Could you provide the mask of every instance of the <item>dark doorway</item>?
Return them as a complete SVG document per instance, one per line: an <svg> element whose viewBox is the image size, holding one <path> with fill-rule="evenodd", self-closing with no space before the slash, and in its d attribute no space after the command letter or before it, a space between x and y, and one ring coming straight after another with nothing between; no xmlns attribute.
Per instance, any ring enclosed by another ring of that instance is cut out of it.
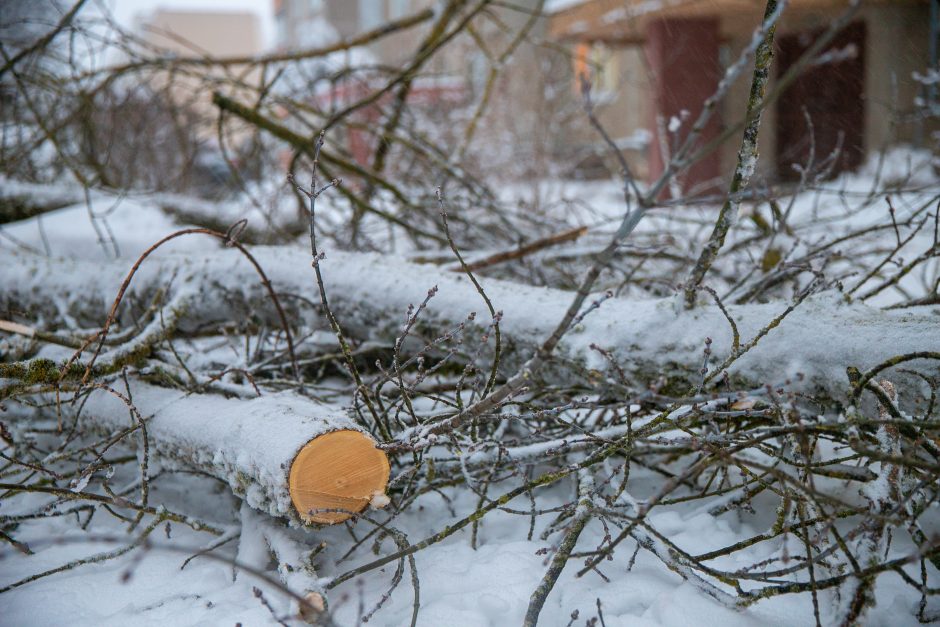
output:
<svg viewBox="0 0 940 627"><path fill-rule="evenodd" d="M828 57L827 61L806 69L782 94L777 106L777 139L776 154L779 177L784 180L799 179L799 174L791 165L795 163L805 167L809 161L814 138L814 170L841 145L841 151L830 175L857 168L864 159L864 105L865 48L866 30L863 22L848 25L824 50L821 56ZM778 38L778 76L782 76L788 69L798 62L803 54L824 31L788 34ZM807 121L807 113L812 123L811 128Z"/></svg>
<svg viewBox="0 0 940 627"><path fill-rule="evenodd" d="M650 128L654 129L654 139L650 146L650 181L656 180L664 170L668 160L661 150L661 142L667 146L675 140L672 136L661 137L658 115L666 125L674 118L681 120L689 117L694 121L699 115L704 103L715 90L721 77L721 68L719 60L720 34L718 18L671 18L651 21L647 26L645 48L652 75L653 106L651 111ZM702 194L719 191L722 178L719 151L713 151L688 167L679 178L684 193ZM702 131L700 141L702 145L718 137L721 126L717 115L713 115ZM680 133L684 138L691 120ZM664 190L662 197L668 197L669 192Z"/></svg>

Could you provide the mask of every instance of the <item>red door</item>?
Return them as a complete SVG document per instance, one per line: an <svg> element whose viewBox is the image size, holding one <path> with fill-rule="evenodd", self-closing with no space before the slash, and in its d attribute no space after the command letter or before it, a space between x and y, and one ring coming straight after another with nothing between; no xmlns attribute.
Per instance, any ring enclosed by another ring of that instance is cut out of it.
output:
<svg viewBox="0 0 940 627"><path fill-rule="evenodd" d="M799 173L791 166L796 163L806 168L810 158L812 143L815 139L813 167L816 171L832 152L841 146L836 162L831 170L832 175L857 168L864 160L864 85L865 65L864 60L866 32L864 22L849 24L824 50L821 57L829 57L825 61L807 68L783 93L777 104L777 142L776 153L779 175L782 180L799 179ZM778 38L778 77L782 75L799 60L805 51L824 31L816 31L785 35ZM807 113L812 124L807 123Z"/></svg>
<svg viewBox="0 0 940 627"><path fill-rule="evenodd" d="M660 150L661 141L668 145L676 140L671 136L659 137L660 127L656 116L661 116L665 126L673 118L694 120L699 116L705 101L715 90L722 74L719 60L720 30L717 18L671 18L651 21L647 27L646 52L653 78L653 101L651 125L655 137L650 146L650 180L656 180L663 171L667 160ZM704 193L719 191L722 182L719 151L712 151L679 175L678 179L685 192ZM697 147L701 147L719 135L721 125L717 115L713 115L704 129ZM684 138L692 122L688 120L678 136Z"/></svg>

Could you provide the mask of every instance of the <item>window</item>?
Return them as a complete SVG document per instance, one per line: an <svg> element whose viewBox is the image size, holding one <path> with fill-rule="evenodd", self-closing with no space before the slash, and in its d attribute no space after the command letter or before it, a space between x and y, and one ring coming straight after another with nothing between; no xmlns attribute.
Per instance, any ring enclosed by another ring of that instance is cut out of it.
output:
<svg viewBox="0 0 940 627"><path fill-rule="evenodd" d="M610 48L602 42L582 42L575 48L574 63L575 92L580 93L581 85L581 75L588 78L596 95L609 95L615 93L619 87L619 62L617 50Z"/></svg>

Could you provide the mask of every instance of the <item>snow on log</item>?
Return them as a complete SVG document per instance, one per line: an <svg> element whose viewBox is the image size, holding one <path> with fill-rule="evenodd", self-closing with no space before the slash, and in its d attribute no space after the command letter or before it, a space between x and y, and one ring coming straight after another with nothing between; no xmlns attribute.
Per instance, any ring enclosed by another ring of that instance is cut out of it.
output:
<svg viewBox="0 0 940 627"><path fill-rule="evenodd" d="M853 365L863 372L892 357L917 351L940 351L940 307L925 307L904 311L885 311L844 301L841 294L830 292L808 298L776 326L766 329L789 306L786 302L727 306L743 346L765 330L765 337L727 369L736 385L778 384L800 372L802 381L794 381L792 387L843 401L850 390L845 368ZM698 383L706 338L712 338L710 368L720 364L733 350L733 332L723 313L714 305L683 312L674 299L638 300L614 297L606 300L565 335L555 352L555 365L579 372L608 370L609 364L591 345L608 350L632 384L647 385L664 377L684 383ZM427 333L442 333L464 321L470 311L487 312L481 298L465 276L383 255L329 251L320 263L331 305L348 336L390 343L399 333L408 305L420 303L434 285L439 289L421 318ZM0 256L0 310L27 312L30 319L15 320L37 326L66 314L90 326L101 324L117 289L133 262L128 260L105 263L45 258L28 253L1 251ZM274 311L252 267L235 251L221 249L201 254L168 254L145 261L130 288L144 299L172 281L173 289L196 289L201 296L188 307L179 329L231 320L234 303L249 306L255 314ZM529 286L482 277L482 284L497 310L503 310L504 372L510 375L553 330L574 296L563 290ZM251 248L278 292L298 294L318 303L308 250L282 246ZM285 299L292 307L289 318L325 328L323 316L297 299ZM926 384L915 377L897 377L901 390L920 397L927 393ZM906 367L938 369L935 361L911 361ZM481 330L491 321L478 314L474 323Z"/></svg>
<svg viewBox="0 0 940 627"><path fill-rule="evenodd" d="M295 234L304 232L306 224L298 220L297 211L283 212L260 211L253 204L222 203L171 193L147 194L140 206L141 210L135 213L139 223L141 213L148 213L150 219L163 214L174 219L177 223L199 225L224 231L233 223L243 218L250 220L240 238L243 243L266 241L272 232L282 234ZM78 185L61 184L57 185L38 184L8 178L0 174L0 224L19 222L26 225L28 218L76 205L81 206L84 216L88 206L117 208L125 204L125 194L92 188L87 191Z"/></svg>
<svg viewBox="0 0 940 627"><path fill-rule="evenodd" d="M83 202L85 198L84 191L79 187L55 186L35 184L9 179L0 174L0 224L22 220L69 205Z"/></svg>
<svg viewBox="0 0 940 627"><path fill-rule="evenodd" d="M365 508L376 493L384 494L389 475L389 463L385 453L375 447L375 441L345 416L340 408L313 402L290 393L270 394L248 400L193 394L135 382L131 386L131 400L146 423L150 451L164 466L177 464L203 471L224 481L251 506L272 515L310 522L329 524L340 522ZM135 424L127 405L119 397L100 389L92 392L82 411L84 423L98 430L117 432Z"/></svg>

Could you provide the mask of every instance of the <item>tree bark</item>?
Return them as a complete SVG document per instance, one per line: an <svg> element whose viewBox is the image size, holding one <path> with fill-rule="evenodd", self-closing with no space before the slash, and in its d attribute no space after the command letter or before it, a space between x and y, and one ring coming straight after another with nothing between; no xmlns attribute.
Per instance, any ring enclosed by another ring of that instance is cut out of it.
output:
<svg viewBox="0 0 940 627"><path fill-rule="evenodd" d="M333 524L340 522L366 507L376 492L384 494L390 467L385 453L375 448L375 441L342 412L342 408L316 403L291 393L269 394L253 399L227 399L217 395L191 394L131 380L130 400L146 424L150 454L164 465L197 469L222 480L252 508L296 522ZM117 433L136 424L125 401L100 388L91 392L81 411L81 424L97 432ZM140 441L136 435L127 437L128 442Z"/></svg>
<svg viewBox="0 0 940 627"><path fill-rule="evenodd" d="M845 370L851 366L864 372L892 358L913 352L940 352L937 307L918 308L918 313L880 310L859 304L850 304L836 291L809 297L781 320L790 303L780 302L726 307L735 329L718 306L708 306L679 312L673 298L653 300L606 299L565 335L554 354L554 366L546 375L573 382L579 377L599 381L607 371L620 376L594 346L607 351L630 385L643 387L667 380L663 393L683 394L702 381L703 353L706 338L711 338L709 374L756 338L761 340L725 368L735 389L789 383L788 389L812 393L840 402L848 400L852 391ZM483 301L465 276L380 255L330 252L319 262L333 310L350 338L393 344L409 305L421 303L432 286L440 288L420 318L419 329L431 336L440 335L466 320L470 311L485 312ZM36 325L38 321L59 319L63 306L72 318L89 327L100 325L131 261L93 262L44 258L26 253L0 251L0 312L29 312L29 320L19 316L14 322ZM233 307L249 307L255 316L274 311L252 268L232 251L219 250L198 255L169 255L148 260L139 271L129 289L144 303L175 276L171 290L196 290L199 295L176 324L181 331L232 320ZM569 292L483 278L481 284L501 316L504 347L501 369L509 377L556 326L574 295ZM304 296L309 300L288 299L288 319L325 329L324 317L308 302L317 288L304 270L310 262L307 250L258 247L251 249L278 292ZM923 381L897 372L896 381L902 403L929 393ZM481 337L491 322L480 315L468 326L467 346ZM936 362L915 359L905 367L929 367L936 373Z"/></svg>

